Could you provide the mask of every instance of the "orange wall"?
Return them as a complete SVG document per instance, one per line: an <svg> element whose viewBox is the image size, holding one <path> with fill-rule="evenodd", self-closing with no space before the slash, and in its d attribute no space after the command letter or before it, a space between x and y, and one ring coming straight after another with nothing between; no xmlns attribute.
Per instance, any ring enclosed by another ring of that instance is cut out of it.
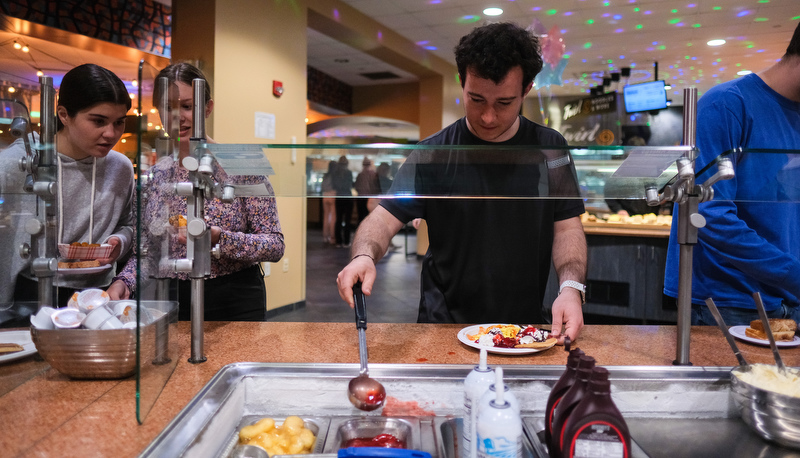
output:
<svg viewBox="0 0 800 458"><path fill-rule="evenodd" d="M419 83L408 83L388 85L361 86L353 88L353 114L361 116L376 116L400 120L419 125Z"/></svg>
<svg viewBox="0 0 800 458"><path fill-rule="evenodd" d="M420 136L430 135L461 115L455 96L460 92L452 77L455 67L338 0L300 0L272 2L260 0L173 0L175 27L173 31L173 56L175 60L189 59L200 64L211 81L215 106L207 130L210 136L221 143L272 143L268 156L277 174L270 179L277 195L279 215L286 242L286 253L282 262L272 264L271 274L267 279L268 309L305 300L305 248L306 244L305 149L290 147L290 142L306 143L307 92L306 81L307 28L311 27L420 77L420 82L412 87L370 87L357 97L365 114L405 120L420 125ZM256 112L275 114L275 139L256 138L254 132ZM272 95L272 80L282 81L286 92L279 98ZM376 104L367 102L364 97L387 98ZM275 144L288 146L274 149Z"/></svg>

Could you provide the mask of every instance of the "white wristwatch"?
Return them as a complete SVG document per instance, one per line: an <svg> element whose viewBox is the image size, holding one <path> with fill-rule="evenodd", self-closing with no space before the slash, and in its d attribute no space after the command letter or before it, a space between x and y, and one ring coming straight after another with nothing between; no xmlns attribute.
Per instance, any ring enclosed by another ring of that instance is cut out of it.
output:
<svg viewBox="0 0 800 458"><path fill-rule="evenodd" d="M570 280L566 280L560 285L559 290L559 296L562 290L566 287L570 287L575 289L579 291L581 296L582 304L585 304L585 296L586 286L583 284L576 281Z"/></svg>

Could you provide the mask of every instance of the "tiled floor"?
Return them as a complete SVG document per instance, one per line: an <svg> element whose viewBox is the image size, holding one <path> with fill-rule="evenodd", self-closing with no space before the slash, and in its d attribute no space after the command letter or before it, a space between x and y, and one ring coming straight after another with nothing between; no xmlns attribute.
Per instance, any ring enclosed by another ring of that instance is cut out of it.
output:
<svg viewBox="0 0 800 458"><path fill-rule="evenodd" d="M409 255L404 254L406 240L403 231L392 240L397 249L389 253L377 263L377 279L371 296L366 297L368 322L416 323L419 298L419 281L421 266L421 258L416 255L416 235L412 230L407 237ZM352 309L339 297L336 282L337 274L349 260L349 248L337 248L323 243L320 229L308 229L307 244L306 306L272 316L268 321L345 322L354 321L355 317Z"/></svg>

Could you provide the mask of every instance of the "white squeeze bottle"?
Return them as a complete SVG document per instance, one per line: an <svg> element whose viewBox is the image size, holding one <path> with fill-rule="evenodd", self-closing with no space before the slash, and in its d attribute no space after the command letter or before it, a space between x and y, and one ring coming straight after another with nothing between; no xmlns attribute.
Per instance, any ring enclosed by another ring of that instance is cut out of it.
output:
<svg viewBox="0 0 800 458"><path fill-rule="evenodd" d="M499 366L495 371L496 379L493 385L496 389L487 391L480 403L476 422L477 438L477 457L482 458L522 458L522 425L518 403L503 382L503 369Z"/></svg>
<svg viewBox="0 0 800 458"><path fill-rule="evenodd" d="M475 427L479 402L484 393L488 390L489 386L494 382L495 376L492 370L487 365L487 349L480 349L480 356L479 365L474 367L472 371L468 374L464 382L464 405L465 413L463 419L461 458L477 458L477 453L475 435Z"/></svg>

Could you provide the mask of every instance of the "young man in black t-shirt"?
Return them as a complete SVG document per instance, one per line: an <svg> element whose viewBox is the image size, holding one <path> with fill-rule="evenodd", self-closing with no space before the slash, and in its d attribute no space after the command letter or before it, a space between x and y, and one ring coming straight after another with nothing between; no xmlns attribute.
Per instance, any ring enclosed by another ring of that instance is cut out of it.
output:
<svg viewBox="0 0 800 458"><path fill-rule="evenodd" d="M564 138L556 131L536 124L519 115L522 104L543 64L537 38L515 24L503 23L480 27L461 39L456 49L456 60L462 85L466 116L420 143L433 147L414 151L396 175L389 195L407 196L401 199L384 199L358 229L351 252L351 262L338 274L339 295L353 307L352 285L361 280L363 293L369 295L377 273L373 264L383 256L393 236L412 218L425 218L428 225L430 245L423 264L419 322L500 323L543 324L542 301L552 259L562 290L552 307L553 334L562 342L565 335L575 341L583 325L582 307L586 264L586 242L579 216L584 210L573 165ZM433 145L480 145L478 149L455 146L447 148Z"/></svg>

